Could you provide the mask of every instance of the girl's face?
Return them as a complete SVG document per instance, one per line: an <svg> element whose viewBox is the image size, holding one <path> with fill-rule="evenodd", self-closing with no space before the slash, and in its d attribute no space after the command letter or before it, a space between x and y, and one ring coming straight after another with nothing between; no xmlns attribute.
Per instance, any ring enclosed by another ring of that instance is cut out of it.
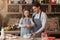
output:
<svg viewBox="0 0 60 40"><path fill-rule="evenodd" d="M24 16L27 17L29 16L29 11L27 10L24 11Z"/></svg>

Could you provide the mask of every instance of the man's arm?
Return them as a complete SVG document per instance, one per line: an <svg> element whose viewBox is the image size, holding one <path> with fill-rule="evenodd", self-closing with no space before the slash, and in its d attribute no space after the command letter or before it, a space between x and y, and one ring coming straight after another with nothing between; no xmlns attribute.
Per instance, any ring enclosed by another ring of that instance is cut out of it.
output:
<svg viewBox="0 0 60 40"><path fill-rule="evenodd" d="M34 33L38 33L43 31L45 27L47 17L45 13L42 13L44 14L40 14L42 15L41 18L42 27L36 32Z"/></svg>

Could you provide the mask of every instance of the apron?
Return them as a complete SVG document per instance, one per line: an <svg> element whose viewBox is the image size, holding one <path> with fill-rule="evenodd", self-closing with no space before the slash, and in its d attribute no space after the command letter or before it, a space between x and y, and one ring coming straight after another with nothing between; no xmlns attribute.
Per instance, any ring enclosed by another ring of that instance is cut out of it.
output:
<svg viewBox="0 0 60 40"><path fill-rule="evenodd" d="M41 19L41 13L42 13L41 11L39 18L40 19L34 19L35 15L31 17L33 18L32 19L35 24L35 25L32 29L33 32L35 32L39 30L42 26ZM36 34L36 37L41 37L41 32L40 32Z"/></svg>

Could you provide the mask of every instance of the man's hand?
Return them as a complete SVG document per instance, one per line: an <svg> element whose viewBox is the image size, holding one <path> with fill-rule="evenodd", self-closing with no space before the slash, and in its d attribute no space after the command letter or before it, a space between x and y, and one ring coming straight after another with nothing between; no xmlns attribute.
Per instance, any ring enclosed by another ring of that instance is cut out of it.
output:
<svg viewBox="0 0 60 40"><path fill-rule="evenodd" d="M35 31L33 34L32 32L32 37L35 37L36 35Z"/></svg>

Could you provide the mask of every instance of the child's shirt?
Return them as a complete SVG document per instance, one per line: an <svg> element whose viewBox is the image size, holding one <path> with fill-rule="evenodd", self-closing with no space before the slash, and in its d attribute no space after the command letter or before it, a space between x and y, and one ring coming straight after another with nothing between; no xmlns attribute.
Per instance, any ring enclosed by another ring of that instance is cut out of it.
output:
<svg viewBox="0 0 60 40"><path fill-rule="evenodd" d="M30 34L30 29L26 27L25 28L25 24L31 24L29 25L33 24L33 22L31 18L25 19L27 18L21 18L19 24L19 25L21 28L21 33L20 34L22 38L24 35Z"/></svg>

